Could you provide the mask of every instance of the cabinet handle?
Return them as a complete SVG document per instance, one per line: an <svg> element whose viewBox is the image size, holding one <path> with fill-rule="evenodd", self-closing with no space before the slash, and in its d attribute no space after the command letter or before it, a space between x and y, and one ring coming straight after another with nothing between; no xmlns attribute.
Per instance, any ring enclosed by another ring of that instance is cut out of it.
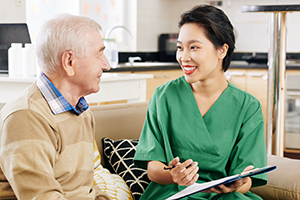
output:
<svg viewBox="0 0 300 200"><path fill-rule="evenodd" d="M173 76L171 75L165 75L165 78L169 78Z"/></svg>
<svg viewBox="0 0 300 200"><path fill-rule="evenodd" d="M228 71L225 72L225 76L227 80L231 80L229 79L233 76L243 76L246 74L243 72L232 72L228 70Z"/></svg>
<svg viewBox="0 0 300 200"><path fill-rule="evenodd" d="M162 75L155 75L154 78L162 78L164 76Z"/></svg>
<svg viewBox="0 0 300 200"><path fill-rule="evenodd" d="M246 75L253 77L259 77L263 76L263 73L249 73Z"/></svg>
<svg viewBox="0 0 300 200"><path fill-rule="evenodd" d="M262 77L263 80L267 80L268 78L268 73L265 71L261 73L254 73L256 72L250 73L248 73L247 76L254 77Z"/></svg>

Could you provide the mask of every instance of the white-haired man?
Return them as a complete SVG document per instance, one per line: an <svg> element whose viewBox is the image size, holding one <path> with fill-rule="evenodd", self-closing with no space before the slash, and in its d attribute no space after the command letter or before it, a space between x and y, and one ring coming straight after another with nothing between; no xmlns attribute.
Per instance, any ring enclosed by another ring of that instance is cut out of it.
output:
<svg viewBox="0 0 300 200"><path fill-rule="evenodd" d="M103 71L111 69L103 52L105 48L100 34L101 26L93 20L85 17L66 14L61 14L45 23L37 39L37 54L38 62L42 72L35 83L28 87L20 97L4 106L1 111L0 130L0 199L22 199L49 200L60 199L79 200L110 199L97 187L93 186L94 119L83 96L100 91L99 82Z"/></svg>

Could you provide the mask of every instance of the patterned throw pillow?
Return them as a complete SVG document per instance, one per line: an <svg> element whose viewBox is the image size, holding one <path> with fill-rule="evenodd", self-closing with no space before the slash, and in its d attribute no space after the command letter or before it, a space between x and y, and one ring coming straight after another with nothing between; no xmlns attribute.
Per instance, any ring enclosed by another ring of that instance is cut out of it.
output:
<svg viewBox="0 0 300 200"><path fill-rule="evenodd" d="M106 169L101 165L101 160L99 152L95 141L94 144L94 185L96 185L113 200L133 200L130 189L129 188L125 182L120 176L116 174L112 174Z"/></svg>
<svg viewBox="0 0 300 200"><path fill-rule="evenodd" d="M136 140L129 140L125 139L116 141L106 138L103 138L102 141L103 143L104 155L107 156L108 160L115 172L123 178L129 187L133 196L135 200L138 200L150 182L147 175L147 171L138 167L133 163L133 159L138 141Z"/></svg>

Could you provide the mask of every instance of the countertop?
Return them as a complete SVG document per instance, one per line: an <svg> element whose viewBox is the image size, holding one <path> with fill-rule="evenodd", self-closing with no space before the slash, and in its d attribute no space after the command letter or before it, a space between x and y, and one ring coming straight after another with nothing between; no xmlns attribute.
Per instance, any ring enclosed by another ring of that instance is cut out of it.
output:
<svg viewBox="0 0 300 200"><path fill-rule="evenodd" d="M152 78L154 77L150 74L126 74L110 73L104 72L101 77L101 82L123 81L125 80L127 81L132 80L147 79ZM36 76L26 77L21 76L15 77L9 77L9 75L7 74L0 74L0 82L15 83L33 83L37 78Z"/></svg>
<svg viewBox="0 0 300 200"><path fill-rule="evenodd" d="M172 70L181 69L179 64L176 62L144 62L138 63L140 62L135 62L133 67L124 63L120 63L117 68L111 68L108 72L107 70L108 73L129 72L145 72L149 71L168 70ZM261 64L249 63L245 61L232 61L230 65L229 69L268 69L268 68L267 64ZM286 69L291 70L291 69L300 70L300 62L288 62L287 60ZM2 75L0 72L0 82L1 80L1 76L6 77L8 76L7 71L5 74L4 71ZM27 81L23 79L22 79L22 81ZM30 81L32 80L27 80Z"/></svg>
<svg viewBox="0 0 300 200"><path fill-rule="evenodd" d="M300 11L300 6L299 4L297 5L257 5L243 6L242 8L242 12L287 12Z"/></svg>
<svg viewBox="0 0 300 200"><path fill-rule="evenodd" d="M100 91L86 96L86 100L90 103L94 103L114 101L125 100L132 102L139 102L146 101L146 93L147 89L146 84L146 80L150 78L154 78L152 74L131 74L109 73L103 73L101 78L100 87ZM24 91L31 84L36 81L37 77L10 77L7 75L0 75L0 104L9 102L18 97L18 95Z"/></svg>
<svg viewBox="0 0 300 200"><path fill-rule="evenodd" d="M139 65L138 61L137 63L136 61L135 66L131 66L123 64L119 64L117 68L111 68L109 72L117 73L118 72L139 72L148 71L165 70L169 70L180 69L180 67L178 63L162 63L160 66L160 63L153 62L151 66L151 62L150 62L146 65L142 64L140 64L144 66L139 66ZM267 64L260 64L250 63L250 64L245 61L232 61L229 69L268 69L268 68ZM300 63L292 63L287 62L286 67L286 69L300 69Z"/></svg>

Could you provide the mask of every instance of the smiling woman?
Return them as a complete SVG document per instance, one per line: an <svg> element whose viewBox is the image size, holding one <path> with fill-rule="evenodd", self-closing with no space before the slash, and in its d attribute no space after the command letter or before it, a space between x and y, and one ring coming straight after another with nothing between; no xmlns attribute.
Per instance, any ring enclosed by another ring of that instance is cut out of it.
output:
<svg viewBox="0 0 300 200"><path fill-rule="evenodd" d="M181 65L186 76L186 80L191 83L200 80L204 80L211 76L215 74L224 77L222 67L223 59L226 55L228 49L228 45L226 43L222 46L216 49L214 45L206 36L205 32L205 28L195 23L187 23L181 27L179 36L178 41L177 59L180 64Z"/></svg>
<svg viewBox="0 0 300 200"><path fill-rule="evenodd" d="M179 23L179 30L177 46L177 59L185 75L160 86L155 91L149 103L147 115L139 141L134 159L135 164L146 169L151 182L140 199L165 199L194 183L202 183L251 170L254 166L263 168L266 164L266 153L263 115L259 101L255 98L227 81L223 72L228 69L234 48L235 42L232 24L222 10L212 6L197 6L183 14ZM266 184L266 175L260 175L254 178L244 178L228 186L222 185L191 196L192 199L213 199L232 200L236 199L255 200L262 199L249 191L251 186L257 186ZM170 170L163 170L166 165L177 166Z"/></svg>

